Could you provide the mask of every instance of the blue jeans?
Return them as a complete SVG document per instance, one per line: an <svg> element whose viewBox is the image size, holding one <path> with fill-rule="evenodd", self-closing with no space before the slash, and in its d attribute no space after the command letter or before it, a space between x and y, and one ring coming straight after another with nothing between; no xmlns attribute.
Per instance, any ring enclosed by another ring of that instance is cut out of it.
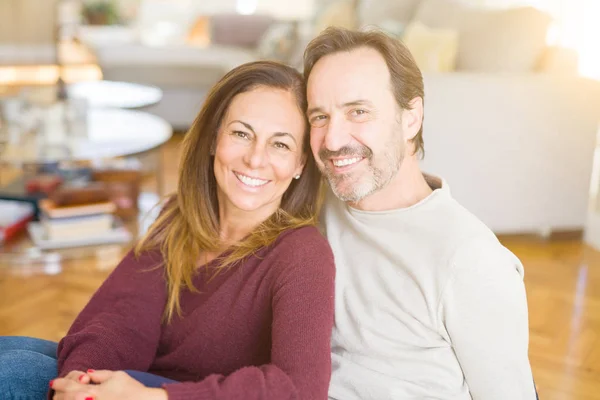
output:
<svg viewBox="0 0 600 400"><path fill-rule="evenodd" d="M57 377L57 361L56 357L57 343L40 339L25 337L0 336L0 400L45 400L49 389L49 381ZM165 383L175 383L176 381L139 371L124 371L147 387L160 387Z"/></svg>

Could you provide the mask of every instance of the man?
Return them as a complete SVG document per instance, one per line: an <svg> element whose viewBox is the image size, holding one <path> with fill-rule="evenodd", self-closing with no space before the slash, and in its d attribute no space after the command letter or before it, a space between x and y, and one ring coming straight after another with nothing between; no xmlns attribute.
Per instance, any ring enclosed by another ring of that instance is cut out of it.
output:
<svg viewBox="0 0 600 400"><path fill-rule="evenodd" d="M311 144L314 155L332 190L324 209L323 224L337 260L335 325L332 338L332 378L329 397L338 400L437 399L532 400L536 397L528 356L528 317L522 265L516 257L500 244L495 236L484 224L453 200L447 184L436 177L425 175L419 169L419 156L423 151L423 78L410 53L401 43L378 32L359 32L330 28L312 41L306 49L304 71L308 87L308 116L311 126Z"/></svg>

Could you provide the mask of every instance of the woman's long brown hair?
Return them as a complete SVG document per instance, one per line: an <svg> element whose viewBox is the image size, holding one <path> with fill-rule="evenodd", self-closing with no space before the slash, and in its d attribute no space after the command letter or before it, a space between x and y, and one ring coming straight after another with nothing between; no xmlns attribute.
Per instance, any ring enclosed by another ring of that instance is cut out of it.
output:
<svg viewBox="0 0 600 400"><path fill-rule="evenodd" d="M214 158L211 154L220 125L234 97L239 94L250 91L258 87L265 87L290 91L295 96L299 111L304 115L307 106L304 81L299 72L292 68L279 63L267 61L257 61L240 66L227 73L210 91L203 107L183 141L177 192L165 205L160 215L134 249L137 256L146 250L161 249L168 289L168 297L164 317L169 322L176 314L181 316L180 295L183 289L194 291L193 278L200 268L201 253L222 251L223 245L220 236L217 185L214 173ZM272 244L283 231L304 226L316 224L321 198L321 177L311 152L308 135L309 127L306 123L303 151L306 163L299 180L294 179L283 196L280 208L243 240L228 248L227 254L218 261L217 272L234 265L263 247Z"/></svg>

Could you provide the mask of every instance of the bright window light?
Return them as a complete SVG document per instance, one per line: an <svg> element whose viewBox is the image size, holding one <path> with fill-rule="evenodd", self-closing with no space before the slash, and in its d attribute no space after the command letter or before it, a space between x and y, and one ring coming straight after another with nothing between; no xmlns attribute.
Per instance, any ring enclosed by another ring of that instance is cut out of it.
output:
<svg viewBox="0 0 600 400"><path fill-rule="evenodd" d="M250 15L255 13L256 12L258 0L236 0L236 10L239 14L246 15Z"/></svg>

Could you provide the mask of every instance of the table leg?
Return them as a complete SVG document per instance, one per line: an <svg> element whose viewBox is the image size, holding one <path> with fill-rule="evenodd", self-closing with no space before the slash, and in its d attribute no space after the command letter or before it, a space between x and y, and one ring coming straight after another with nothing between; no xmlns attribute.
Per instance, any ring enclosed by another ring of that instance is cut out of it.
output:
<svg viewBox="0 0 600 400"><path fill-rule="evenodd" d="M163 146L157 147L157 159L155 164L156 166L155 174L156 178L157 190L158 196L162 199L165 194L165 175L163 155Z"/></svg>

